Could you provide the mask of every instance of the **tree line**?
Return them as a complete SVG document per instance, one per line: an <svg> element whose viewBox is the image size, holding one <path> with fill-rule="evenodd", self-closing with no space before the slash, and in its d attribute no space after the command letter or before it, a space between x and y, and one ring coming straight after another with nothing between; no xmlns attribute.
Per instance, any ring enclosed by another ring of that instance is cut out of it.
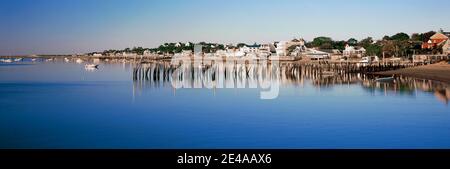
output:
<svg viewBox="0 0 450 169"><path fill-rule="evenodd" d="M410 36L407 34L402 32L389 36L385 36L380 40L375 40L371 37L369 37L359 40L351 38L346 41L340 40L336 41L329 37L322 36L314 38L312 41L306 43L306 46L310 48L316 48L324 50L336 49L342 51L344 50L346 45L361 47L365 48L367 55L373 55L382 56L383 54L387 57L392 57L410 56L413 54L435 54L441 52L439 48L433 49L422 49L421 47L422 43L426 41L437 32L432 31L422 33L415 33ZM135 53L141 56L147 50L153 53L164 54L170 54L179 53L185 50L194 51L194 43L189 42L187 43L165 43L156 48L146 48L140 47L126 48L122 50L106 50L102 52L103 54L130 53ZM239 48L246 45L245 43L238 43L236 46L232 45L226 45L215 43L200 42L198 44L202 45L203 52L210 53L220 50L224 50L226 47L231 48Z"/></svg>
<svg viewBox="0 0 450 169"><path fill-rule="evenodd" d="M424 33L415 33L410 36L407 34L402 32L395 34L391 36L386 35L380 40L375 41L372 37L368 37L363 39L359 41L354 38L351 38L346 41L334 41L332 38L323 36L314 38L313 41L307 43L306 46L311 48L312 47L325 50L330 49L337 49L341 51L345 49L345 45L349 45L353 46L364 47L367 55L373 55L382 56L383 54L387 57L397 57L410 56L414 54L435 54L441 52L439 48L431 49L422 49L421 47L422 43L427 41L437 32L431 31Z"/></svg>

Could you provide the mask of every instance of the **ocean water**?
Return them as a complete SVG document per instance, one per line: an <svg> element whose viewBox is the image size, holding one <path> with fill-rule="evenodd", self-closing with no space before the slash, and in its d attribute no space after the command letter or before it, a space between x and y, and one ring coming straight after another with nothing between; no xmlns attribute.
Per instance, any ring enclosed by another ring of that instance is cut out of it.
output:
<svg viewBox="0 0 450 169"><path fill-rule="evenodd" d="M291 149L316 148L450 148L450 108L448 104L450 89L446 84L425 80L409 78L398 78L395 83L380 83L365 75L348 75L318 76L316 72L307 68L291 69L289 76L284 73L276 78L279 82L277 96L271 99L261 99L261 93L265 88L212 87L175 88L170 81L170 71L156 63L150 63L144 66L127 63L101 63L97 70L86 70L84 64L66 63L61 61L43 62L24 61L20 63L0 64L0 148L101 148L142 148L146 149L187 148L285 148ZM225 77L224 83L235 83L237 78ZM219 80L218 74L212 79ZM195 79L186 83L195 83Z"/></svg>

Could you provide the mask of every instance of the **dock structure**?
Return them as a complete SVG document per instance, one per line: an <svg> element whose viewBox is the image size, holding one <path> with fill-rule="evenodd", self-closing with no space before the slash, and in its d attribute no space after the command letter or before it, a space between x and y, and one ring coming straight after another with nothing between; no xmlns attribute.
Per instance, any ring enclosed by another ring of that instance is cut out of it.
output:
<svg viewBox="0 0 450 169"><path fill-rule="evenodd" d="M162 86L169 85L174 78L186 82L191 85L196 84L198 80L224 81L228 84L234 83L239 84L246 83L245 78L249 83L260 80L261 73L263 77L268 77L280 79L282 83L287 83L296 85L301 84L306 79L311 79L317 85L321 85L341 83L352 83L358 81L360 77L364 77L371 76L372 72L393 70L416 66L413 64L406 64L398 63L361 65L356 63L341 63L313 62L309 63L291 62L279 62L274 70L270 62L262 64L260 63L253 63L239 64L234 62L216 65L207 65L195 66L191 62L192 66L184 67L180 65L175 65L170 62L164 61L155 61L135 65L133 69L133 80L136 84L141 85L150 84L150 86Z"/></svg>
<svg viewBox="0 0 450 169"><path fill-rule="evenodd" d="M181 61L181 62L190 61L200 62L204 64L219 62L229 62L238 64L242 64L266 62L268 63L277 62L280 64L298 64L306 67L310 67L322 71L338 73L370 73L394 70L424 65L431 64L450 59L449 55L414 55L411 60L402 61L398 60L394 61L383 61L368 63L363 63L356 61L346 61L324 60L309 60L298 58L292 58L282 57L277 59L252 57L239 57L235 58L219 57L208 57L202 56L200 59L191 57L181 57L179 58L171 56L152 55L116 56L90 56L86 55L76 56L70 56L68 55L62 56L44 55L38 56L30 55L23 58L38 58L55 61L62 60L69 62L80 60L84 62L94 62L99 63L103 62L108 63L131 63L135 64L159 62L169 64L172 62Z"/></svg>
<svg viewBox="0 0 450 169"><path fill-rule="evenodd" d="M428 63L438 62L444 60L450 60L450 55L437 54L435 55L413 55L412 57L413 63L421 64Z"/></svg>

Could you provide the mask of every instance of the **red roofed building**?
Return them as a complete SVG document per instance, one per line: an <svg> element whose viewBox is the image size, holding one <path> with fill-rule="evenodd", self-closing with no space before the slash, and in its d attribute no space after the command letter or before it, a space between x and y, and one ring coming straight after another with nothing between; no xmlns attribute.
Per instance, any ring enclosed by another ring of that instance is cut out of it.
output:
<svg viewBox="0 0 450 169"><path fill-rule="evenodd" d="M422 49L429 49L437 47L440 45L445 43L449 38L450 37L448 37L442 33L441 32L437 32L437 33L430 37L430 38L427 42L423 42L422 45Z"/></svg>

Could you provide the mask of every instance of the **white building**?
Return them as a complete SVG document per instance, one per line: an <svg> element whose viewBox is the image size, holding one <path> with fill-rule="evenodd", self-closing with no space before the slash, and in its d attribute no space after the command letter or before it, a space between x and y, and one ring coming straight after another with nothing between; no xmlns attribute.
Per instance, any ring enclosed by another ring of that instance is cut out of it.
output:
<svg viewBox="0 0 450 169"><path fill-rule="evenodd" d="M276 49L276 54L279 56L286 56L287 54L288 42L286 41L281 41L275 44L276 48L275 51Z"/></svg>
<svg viewBox="0 0 450 169"><path fill-rule="evenodd" d="M301 48L306 48L304 39L300 38L301 39L294 39L290 41L289 42L289 46L294 46L292 45L303 47Z"/></svg>
<svg viewBox="0 0 450 169"><path fill-rule="evenodd" d="M450 55L450 40L448 40L444 43L443 48L443 54L445 54Z"/></svg>
<svg viewBox="0 0 450 169"><path fill-rule="evenodd" d="M312 60L317 60L326 59L330 58L331 54L326 52L321 51L314 49L307 49L306 53L305 51L306 56L310 58Z"/></svg>
<svg viewBox="0 0 450 169"><path fill-rule="evenodd" d="M96 57L101 57L103 55L99 53L94 53L93 56Z"/></svg>
<svg viewBox="0 0 450 169"><path fill-rule="evenodd" d="M181 53L181 55L185 56L189 56L193 54L194 53L190 50L182 50Z"/></svg>
<svg viewBox="0 0 450 169"><path fill-rule="evenodd" d="M132 53L131 51L131 53L127 52L123 52L122 55L124 57L133 57L138 55L136 53Z"/></svg>
<svg viewBox="0 0 450 169"><path fill-rule="evenodd" d="M143 56L149 56L153 53L149 50L146 50L143 52Z"/></svg>
<svg viewBox="0 0 450 169"><path fill-rule="evenodd" d="M351 46L347 44L345 47L345 50L343 52L343 56L346 57L358 57L360 58L364 56L366 52L366 51L363 47L357 48L353 46Z"/></svg>
<svg viewBox="0 0 450 169"><path fill-rule="evenodd" d="M255 43L254 45L246 45L240 48L241 53L242 52L249 53L259 53L261 45L259 45Z"/></svg>
<svg viewBox="0 0 450 169"><path fill-rule="evenodd" d="M307 48L306 49L305 42L303 39L294 39L290 41L281 41L277 43L276 44L276 49L275 49L278 56L286 56L289 54L288 49L289 48L292 46L296 46L296 50L298 50L293 53L294 55L298 55L302 52L305 52ZM292 53L291 54L292 56Z"/></svg>

